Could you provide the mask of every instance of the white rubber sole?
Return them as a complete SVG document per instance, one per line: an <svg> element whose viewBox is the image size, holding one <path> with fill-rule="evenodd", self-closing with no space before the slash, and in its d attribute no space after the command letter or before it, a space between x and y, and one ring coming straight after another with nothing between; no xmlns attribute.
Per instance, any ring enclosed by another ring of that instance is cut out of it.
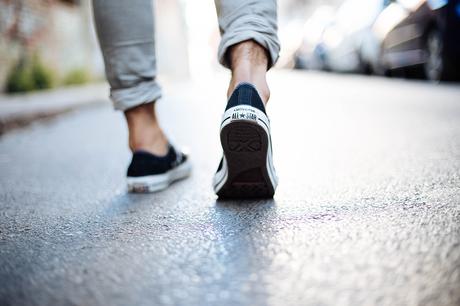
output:
<svg viewBox="0 0 460 306"><path fill-rule="evenodd" d="M127 177L127 184L129 192L140 193L148 193L157 192L163 190L167 188L174 182L185 178L189 176L191 172L192 166L190 160L186 160L183 164L163 174L146 176L138 177Z"/></svg>
<svg viewBox="0 0 460 306"><path fill-rule="evenodd" d="M222 168L215 175L213 179L213 187L216 194L223 197L269 197L273 196L278 183L278 179L273 164L270 134L270 125L269 120L265 114L256 108L245 105L231 108L224 113L221 126L221 140L224 153ZM247 147L251 142L257 147ZM262 175L257 178L256 173L260 173ZM262 148L257 146L258 143L262 144ZM232 143L229 147L228 143L229 139ZM241 182L241 176L245 177ZM252 181L248 178L252 175ZM235 133L231 135L233 130Z"/></svg>

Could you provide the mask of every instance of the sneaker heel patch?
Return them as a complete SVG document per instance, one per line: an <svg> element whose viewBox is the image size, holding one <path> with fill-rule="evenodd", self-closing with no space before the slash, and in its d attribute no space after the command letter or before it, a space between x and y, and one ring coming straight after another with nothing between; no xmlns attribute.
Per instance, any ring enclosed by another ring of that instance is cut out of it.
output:
<svg viewBox="0 0 460 306"><path fill-rule="evenodd" d="M252 109L248 108L238 108L233 111L231 119L234 120L250 120L257 121L257 116L256 112Z"/></svg>

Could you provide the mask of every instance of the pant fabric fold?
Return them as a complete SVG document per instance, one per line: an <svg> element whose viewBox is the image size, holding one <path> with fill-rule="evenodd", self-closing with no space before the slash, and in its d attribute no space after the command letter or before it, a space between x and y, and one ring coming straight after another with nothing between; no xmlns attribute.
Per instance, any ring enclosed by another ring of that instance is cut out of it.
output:
<svg viewBox="0 0 460 306"><path fill-rule="evenodd" d="M159 99L162 93L161 88L156 80L157 72L154 35L154 7L151 0L93 0L93 11L97 34L104 60L106 77L110 85L110 96L115 109L123 111L147 103L153 102ZM231 46L247 40L253 40L265 48L269 57L269 68L275 64L279 56L280 46L277 34L277 5L276 0L215 0L219 23L219 27L222 37L218 51L219 62L226 67L230 67L227 58L227 51Z"/></svg>

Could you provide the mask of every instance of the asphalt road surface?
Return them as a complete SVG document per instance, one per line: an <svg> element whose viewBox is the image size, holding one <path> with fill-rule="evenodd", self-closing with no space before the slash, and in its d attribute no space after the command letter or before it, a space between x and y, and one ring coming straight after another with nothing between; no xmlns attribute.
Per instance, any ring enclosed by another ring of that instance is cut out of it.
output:
<svg viewBox="0 0 460 306"><path fill-rule="evenodd" d="M346 75L293 72L275 72L271 75L272 99L267 111L272 121L275 163L281 181L274 200L254 201L218 201L212 191L211 180L220 158L218 128L225 101L225 81L219 77L211 87L207 82L174 84L165 87L165 98L158 104L162 122L174 143L190 147L194 170L192 178L177 183L163 193L138 195L127 194L124 183L125 170L130 158L123 118L107 105L77 111L6 134L0 140L0 305L392 305L460 305L460 86Z"/></svg>

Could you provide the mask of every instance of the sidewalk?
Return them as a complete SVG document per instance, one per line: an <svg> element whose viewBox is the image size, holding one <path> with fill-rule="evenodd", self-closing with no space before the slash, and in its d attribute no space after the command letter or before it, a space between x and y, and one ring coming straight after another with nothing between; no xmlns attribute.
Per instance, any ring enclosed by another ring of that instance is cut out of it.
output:
<svg viewBox="0 0 460 306"><path fill-rule="evenodd" d="M12 129L27 125L36 120L48 118L73 110L77 108L91 105L108 102L108 85L105 83L96 83L82 86L62 88L57 89L24 94L5 95L5 94L0 95L0 135Z"/></svg>

